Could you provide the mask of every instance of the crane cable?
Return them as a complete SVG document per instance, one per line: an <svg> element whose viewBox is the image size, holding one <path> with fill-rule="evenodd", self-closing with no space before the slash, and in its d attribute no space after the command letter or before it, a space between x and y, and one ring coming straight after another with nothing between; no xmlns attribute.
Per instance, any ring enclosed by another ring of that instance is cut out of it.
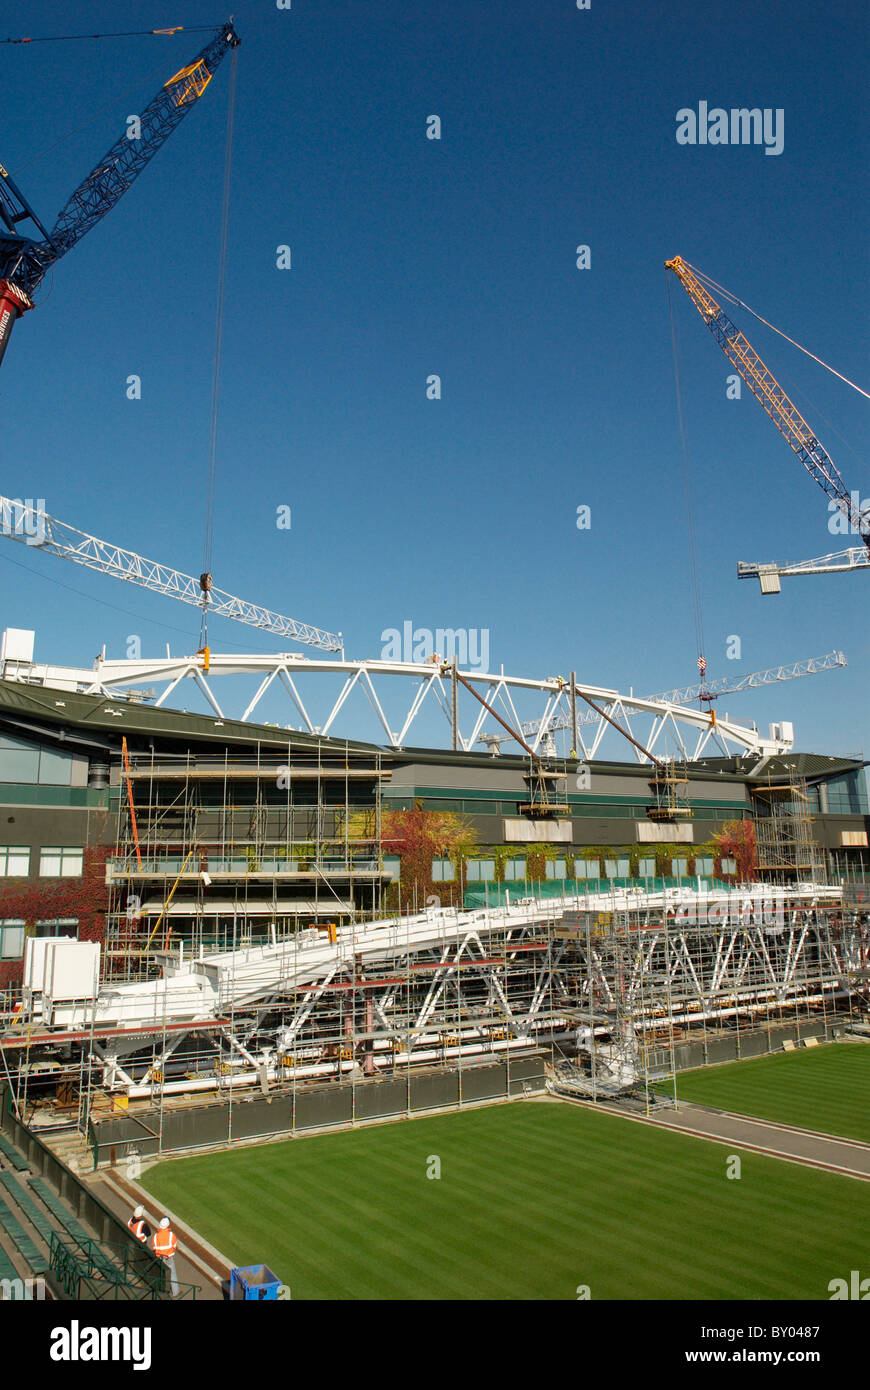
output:
<svg viewBox="0 0 870 1390"><path fill-rule="evenodd" d="M740 299L696 267L684 262L697 278L703 283L716 290L721 296L750 314L818 364L824 367L839 379L857 391L866 398L870 399L870 391L866 390L835 369L770 322Z"/></svg>
<svg viewBox="0 0 870 1390"><path fill-rule="evenodd" d="M207 628L208 594L212 586L211 567L213 551L217 436L219 407L226 273L235 99L238 49L233 49L229 89L223 194L221 216L220 246L210 429L202 574L200 580L202 595L202 611L200 641L200 651L204 656L204 668L208 670L209 654Z"/></svg>
<svg viewBox="0 0 870 1390"><path fill-rule="evenodd" d="M703 615L698 570L696 527L690 463L683 412L680 376L678 332L669 276L667 276L667 287L678 421L680 437L686 513L689 563L694 622L698 656L697 664L703 686L705 682L707 664L704 649Z"/></svg>
<svg viewBox="0 0 870 1390"><path fill-rule="evenodd" d="M4 38L0 42L7 44L26 44L46 42L88 40L129 37L136 37L157 35L162 36L173 36L178 33L218 32L221 26L205 26L175 26L147 31L132 31L108 33L69 35L57 36Z"/></svg>

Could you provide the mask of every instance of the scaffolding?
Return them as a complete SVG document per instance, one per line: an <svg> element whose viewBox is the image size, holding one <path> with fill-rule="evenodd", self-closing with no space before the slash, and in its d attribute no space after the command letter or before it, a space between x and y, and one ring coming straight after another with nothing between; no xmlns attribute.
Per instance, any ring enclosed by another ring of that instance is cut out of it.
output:
<svg viewBox="0 0 870 1390"><path fill-rule="evenodd" d="M757 886L721 897L693 895L676 904L578 913L566 919L560 929L569 945L565 958L565 979L578 1003L576 1058L560 1068L562 1082L596 1098L641 1092L648 1106L658 1084L685 1068L762 1053L798 1036L824 1040L867 1020L870 973L870 904L851 895L819 897Z"/></svg>
<svg viewBox="0 0 870 1390"><path fill-rule="evenodd" d="M248 755L132 754L119 791L116 851L107 863L108 901L106 950L118 980L142 977L155 965L154 955L182 944L189 953L265 940L318 923L332 924L376 918L382 911L383 888L389 879L381 852L381 785L389 775L377 750L367 755L336 740L294 743L289 740L285 762L277 759L273 745Z"/></svg>
<svg viewBox="0 0 870 1390"><path fill-rule="evenodd" d="M769 778L766 784L754 791L758 812L755 821L755 828L759 877L766 882L785 884L808 880L821 883L825 881L825 856L815 842L808 782L793 769L786 783L775 783Z"/></svg>
<svg viewBox="0 0 870 1390"><path fill-rule="evenodd" d="M163 864L163 898L116 948L97 998L58 1005L44 1032L29 1018L19 1045L0 1037L10 1071L20 1079L34 1058L52 1056L52 1029L79 1066L62 1105L57 1092L51 1104L83 1131L112 1115L131 1117L157 1153L174 1148L182 1110L190 1143L199 1143L196 1114L220 1127L209 1142L232 1143L250 1136L248 1098L270 1107L271 1132L294 1132L303 1100L329 1092L323 1110L345 1121L373 1115L373 1096L398 1085L411 1114L413 1088L435 1072L451 1074L454 1100L481 1099L481 1071L501 1069L494 1095L515 1093L513 1079L530 1059L546 1058L558 1082L595 1099L640 1096L649 1107L661 1082L684 1068L771 1050L790 1036L829 1037L866 1019L870 966L870 903L863 895L832 888L761 884L718 892L673 889L651 893L631 888L577 897L529 899L467 912L448 906L386 919L369 905L371 879L364 875L358 906L349 866L357 839L372 852L365 817L338 833L329 817L321 847L346 846L342 868L349 911L326 920L315 912L310 870L288 897L271 883L282 876L257 859L236 873L239 910L214 933L193 912L201 897L184 865L165 868L165 859L200 850L204 823L182 799L206 783L242 787L225 762L220 777L162 775L146 761L132 768L142 865L127 841L129 810L120 812L124 873L112 872L120 923L131 879L160 879L153 858ZM238 794L229 804L223 794L207 812L230 827L211 847L227 854L240 850L232 824L253 807ZM274 847L270 806L247 766L248 796L266 805L266 824L251 822L254 846ZM184 903L167 942L151 921L178 884L171 905ZM180 807L187 839L160 821L166 807ZM335 804L340 779L320 776L320 783ZM271 918L245 912L245 902L276 908ZM309 818L329 810L314 803L302 807ZM339 808L346 819L358 814L346 797ZM317 758L308 767L309 780L322 765Z"/></svg>

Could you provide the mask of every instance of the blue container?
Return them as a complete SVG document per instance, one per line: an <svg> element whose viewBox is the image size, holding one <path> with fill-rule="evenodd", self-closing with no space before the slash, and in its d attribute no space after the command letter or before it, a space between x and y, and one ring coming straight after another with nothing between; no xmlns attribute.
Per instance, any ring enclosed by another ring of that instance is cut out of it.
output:
<svg viewBox="0 0 870 1390"><path fill-rule="evenodd" d="M230 1299L251 1301L270 1300L277 1301L278 1291L281 1286L281 1281L264 1263L250 1267L235 1268L231 1271L230 1284Z"/></svg>

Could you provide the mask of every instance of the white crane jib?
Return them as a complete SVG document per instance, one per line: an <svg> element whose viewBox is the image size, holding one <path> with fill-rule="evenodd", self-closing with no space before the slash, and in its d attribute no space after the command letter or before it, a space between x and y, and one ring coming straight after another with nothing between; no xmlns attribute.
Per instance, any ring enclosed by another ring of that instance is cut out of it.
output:
<svg viewBox="0 0 870 1390"><path fill-rule="evenodd" d="M206 610L209 615L229 618L291 640L327 651L340 652L344 649L341 636L298 621L236 597L210 584L205 589L201 580L104 541L56 519L31 503L0 496L0 530L8 537L75 563Z"/></svg>

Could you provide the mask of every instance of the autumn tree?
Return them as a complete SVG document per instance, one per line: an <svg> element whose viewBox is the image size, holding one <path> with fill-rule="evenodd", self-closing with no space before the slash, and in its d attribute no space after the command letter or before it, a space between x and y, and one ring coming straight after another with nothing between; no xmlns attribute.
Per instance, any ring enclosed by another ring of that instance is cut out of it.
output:
<svg viewBox="0 0 870 1390"><path fill-rule="evenodd" d="M719 860L724 857L734 859L736 864L736 879L743 884L757 878L758 861L755 828L752 820L732 820L724 823L719 831L714 834L713 840L717 848Z"/></svg>
<svg viewBox="0 0 870 1390"><path fill-rule="evenodd" d="M424 809L418 800L412 809L391 811L384 814L382 825L382 841L384 853L399 856L401 868L400 886L403 905L408 906L414 898L418 907L425 906L427 898L434 894L452 901L461 885L460 874L452 884L439 881L436 890L432 875L432 862L434 858L462 859L475 847L478 837L467 818L455 813Z"/></svg>

